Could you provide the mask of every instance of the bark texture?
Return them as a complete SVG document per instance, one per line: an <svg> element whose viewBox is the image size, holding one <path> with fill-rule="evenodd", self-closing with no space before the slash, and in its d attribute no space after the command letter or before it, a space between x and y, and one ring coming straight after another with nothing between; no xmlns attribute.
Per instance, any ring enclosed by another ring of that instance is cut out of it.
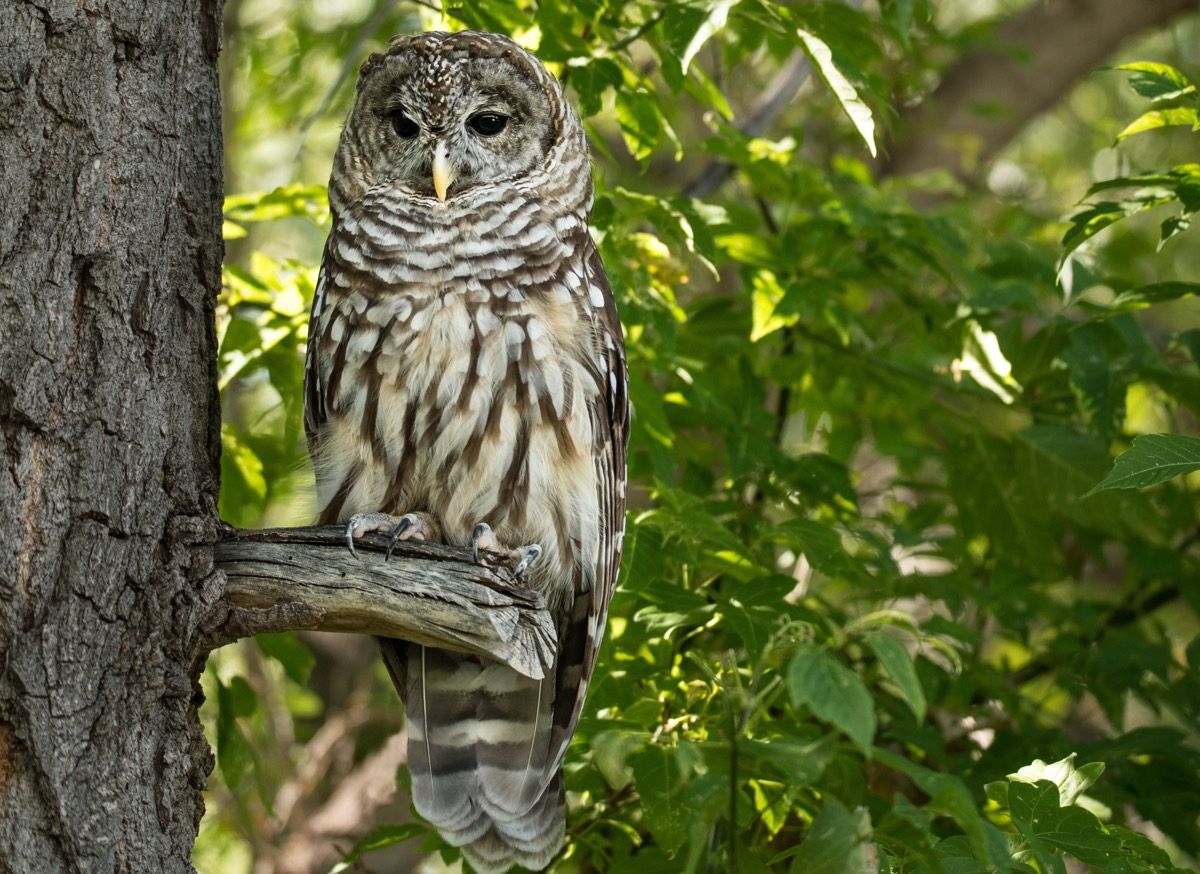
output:
<svg viewBox="0 0 1200 874"><path fill-rule="evenodd" d="M197 718L194 639L220 581L211 569L211 544L216 538L216 456L220 443L215 381L213 309L220 265L221 146L217 64L220 0L35 2L5 0L0 9L0 441L5 470L0 482L0 739L0 870L16 872L186 872L202 808L199 792L211 761Z"/></svg>

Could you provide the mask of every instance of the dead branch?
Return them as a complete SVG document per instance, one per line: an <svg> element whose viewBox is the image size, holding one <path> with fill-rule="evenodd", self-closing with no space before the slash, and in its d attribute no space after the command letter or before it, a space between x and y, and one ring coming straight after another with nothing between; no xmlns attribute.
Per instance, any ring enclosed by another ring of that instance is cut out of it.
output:
<svg viewBox="0 0 1200 874"><path fill-rule="evenodd" d="M230 529L214 549L214 565L226 575L226 587L205 634L204 646L211 648L254 634L287 630L340 631L404 639L419 644L494 659L536 680L544 677L552 664L557 644L556 628L540 595L522 587L504 570L494 570L473 563L469 550L425 543L400 543L386 561L387 537L371 534L356 542L358 558L348 552L340 526L325 527L247 531Z"/></svg>

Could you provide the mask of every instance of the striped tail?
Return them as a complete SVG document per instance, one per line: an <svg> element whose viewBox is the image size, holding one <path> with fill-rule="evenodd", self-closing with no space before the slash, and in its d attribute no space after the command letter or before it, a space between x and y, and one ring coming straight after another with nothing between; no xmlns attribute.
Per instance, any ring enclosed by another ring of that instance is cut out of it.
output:
<svg viewBox="0 0 1200 874"><path fill-rule="evenodd" d="M532 680L503 665L393 640L380 640L386 662L406 702L409 735L408 754L414 806L419 814L433 824L448 843L457 846L479 874L500 874L516 864L534 871L544 869L560 849L566 832L560 757L551 749L555 688L555 672L542 681Z"/></svg>

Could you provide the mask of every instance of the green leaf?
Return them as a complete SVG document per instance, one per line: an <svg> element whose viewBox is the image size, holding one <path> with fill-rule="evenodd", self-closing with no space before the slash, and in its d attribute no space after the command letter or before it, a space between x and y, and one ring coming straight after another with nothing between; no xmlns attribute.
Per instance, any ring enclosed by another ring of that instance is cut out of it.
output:
<svg viewBox="0 0 1200 874"><path fill-rule="evenodd" d="M1008 788L1009 809L1014 824L1043 860L1049 852L1065 852L1088 864L1103 866L1116 859L1120 849L1120 839L1106 832L1094 814L1076 806L1060 807L1060 788L1046 779L1035 783L1012 782ZM1062 870L1061 863L1052 863L1056 870Z"/></svg>
<svg viewBox="0 0 1200 874"><path fill-rule="evenodd" d="M952 817L968 837L977 856L982 859L990 858L988 833L985 822L980 815L970 791L960 778L950 774L940 773L917 764L887 749L875 748L872 755L875 760L909 777L930 799L926 806L931 810Z"/></svg>
<svg viewBox="0 0 1200 874"><path fill-rule="evenodd" d="M913 16L913 0L881 0L880 6L883 17L893 32L906 50L911 49L912 45L911 31Z"/></svg>
<svg viewBox="0 0 1200 874"><path fill-rule="evenodd" d="M729 13L739 0L714 0L710 2L667 7L663 19L663 39L679 59L682 72L686 73L693 59L707 41L725 26Z"/></svg>
<svg viewBox="0 0 1200 874"><path fill-rule="evenodd" d="M871 697L858 675L824 650L808 649L795 654L788 667L787 682L793 706L797 708L807 707L816 717L833 725L843 731L864 753L868 753L876 730L876 715Z"/></svg>
<svg viewBox="0 0 1200 874"><path fill-rule="evenodd" d="M1117 66L1113 69L1135 73L1130 78L1129 83L1133 90L1141 96L1156 100L1164 100L1177 98L1195 92L1195 86L1181 71L1167 64L1152 62L1140 61Z"/></svg>
<svg viewBox="0 0 1200 874"><path fill-rule="evenodd" d="M276 188L269 192L256 192L235 194L227 196L224 203L224 212L228 218L241 224L270 221L292 217L305 217L318 226L326 226L330 219L327 190L325 186L296 183Z"/></svg>
<svg viewBox="0 0 1200 874"><path fill-rule="evenodd" d="M1124 411L1124 384L1119 382L1110 361L1105 342L1105 325L1089 323L1077 327L1068 334L1068 346L1059 354L1058 360L1068 368L1071 388L1076 395L1079 408L1088 418L1093 430L1101 436L1107 449Z"/></svg>
<svg viewBox="0 0 1200 874"><path fill-rule="evenodd" d="M645 746L644 734L613 730L615 731L601 731L590 739L592 761L610 787L618 790L627 786L633 781L634 775L628 761L630 754ZM658 710L661 714L661 704Z"/></svg>
<svg viewBox="0 0 1200 874"><path fill-rule="evenodd" d="M867 852L871 831L870 817L865 808L860 807L851 812L834 798L828 798L808 829L804 840L795 852L789 871L795 874L863 874L876 869L869 863ZM792 854L788 852L771 860L771 866Z"/></svg>
<svg viewBox="0 0 1200 874"><path fill-rule="evenodd" d="M1200 438L1171 434L1140 435L1135 438L1131 447L1117 458L1109 475L1091 490L1088 495L1111 489L1140 489L1160 483L1177 476L1200 469Z"/></svg>
<svg viewBox="0 0 1200 874"><path fill-rule="evenodd" d="M632 156L640 162L646 160L652 153L664 135L664 121L655 99L652 95L645 92L621 89L617 91L615 104L616 116L627 148Z"/></svg>
<svg viewBox="0 0 1200 874"><path fill-rule="evenodd" d="M811 784L820 777L832 760L837 748L837 736L832 732L811 743L807 743L787 738L778 738L767 740L742 740L737 747L743 755L769 764L784 776L789 787L799 787Z"/></svg>
<svg viewBox="0 0 1200 874"><path fill-rule="evenodd" d="M873 158L877 153L874 135L875 125L870 109L860 98L856 89L835 65L830 47L816 36L806 30L798 29L797 34L805 51L814 67L833 92L839 104L863 139Z"/></svg>
<svg viewBox="0 0 1200 874"><path fill-rule="evenodd" d="M570 75L569 82L578 96L580 115L585 118L601 112L604 92L610 88L619 89L624 80L620 65L610 58L593 58L587 63L577 66L573 65L568 67Z"/></svg>
<svg viewBox="0 0 1200 874"><path fill-rule="evenodd" d="M265 655L278 661L283 667L288 677L295 682L302 685L307 682L308 676L315 662L315 658L307 646L301 642L295 632L285 632L256 635L255 640L260 649Z"/></svg>
<svg viewBox="0 0 1200 874"><path fill-rule="evenodd" d="M1171 194L1156 194L1153 193L1119 202L1107 201L1088 205L1086 209L1070 217L1071 224L1063 238L1064 258L1083 243L1114 223L1128 217L1168 202L1174 199Z"/></svg>
<svg viewBox="0 0 1200 874"><path fill-rule="evenodd" d="M902 643L893 636L883 632L874 632L866 635L867 643L885 671L895 685L900 697L909 707L919 721L924 719L927 704L924 691L918 678L912 657Z"/></svg>
<svg viewBox="0 0 1200 874"><path fill-rule="evenodd" d="M1188 107L1159 109L1148 111L1131 123L1117 135L1117 142L1140 133L1167 126L1188 126L1194 129L1200 129L1200 117L1196 108Z"/></svg>
<svg viewBox="0 0 1200 874"><path fill-rule="evenodd" d="M815 569L831 577L849 577L854 575L853 561L844 549L839 533L831 526L819 521L798 518L786 521L776 526L768 536L771 541L784 544L803 554Z"/></svg>
<svg viewBox="0 0 1200 874"><path fill-rule="evenodd" d="M1158 245L1159 251L1171 239L1175 236L1189 229L1191 223L1189 217L1181 215L1169 217L1162 222L1160 226L1160 241Z"/></svg>
<svg viewBox="0 0 1200 874"><path fill-rule="evenodd" d="M237 791L248 772L255 764L255 754L237 722L237 718L250 716L256 708L257 698L253 690L243 678L234 676L228 685L216 678L217 693L216 746L217 761L223 778L231 791Z"/></svg>
<svg viewBox="0 0 1200 874"><path fill-rule="evenodd" d="M1095 762L1076 768L1074 763L1077 754L1072 753L1065 758L1050 764L1036 758L1031 764L1023 767L1014 774L1007 775L1009 780L1015 782L1036 783L1043 780L1050 781L1059 787L1061 806L1069 806L1075 804L1078 798L1103 774L1105 767L1103 762Z"/></svg>
<svg viewBox="0 0 1200 874"><path fill-rule="evenodd" d="M1193 328L1179 333L1175 338L1176 342L1185 349L1186 349L1194 364L1200 365L1200 328Z"/></svg>
<svg viewBox="0 0 1200 874"><path fill-rule="evenodd" d="M1041 567L1052 547L1051 534L1047 524L1048 508L1041 494L1031 493L1013 473L1017 469L1015 449L1011 442L973 431L952 443L946 459L952 496L960 514L962 531L969 535L982 534L1010 560L1028 567Z"/></svg>
<svg viewBox="0 0 1200 874"><path fill-rule="evenodd" d="M363 838L342 858L340 862L330 869L329 874L339 874L352 868L365 853L399 844L429 834L429 828L424 823L411 822L399 824L379 826L373 829Z"/></svg>
<svg viewBox="0 0 1200 874"><path fill-rule="evenodd" d="M1129 307L1133 305L1151 305L1193 295L1200 294L1200 283L1172 281L1151 284L1126 291L1117 296L1113 303L1113 307Z"/></svg>
<svg viewBox="0 0 1200 874"><path fill-rule="evenodd" d="M727 623L742 641L748 654L755 658L761 656L772 635L779 627L781 615L780 607L786 596L795 588L796 580L784 575L774 575L749 581L745 585L714 593L714 597L720 606L722 621Z"/></svg>
<svg viewBox="0 0 1200 874"><path fill-rule="evenodd" d="M784 297L784 291L773 272L766 270L759 270L754 273L751 284L752 324L750 339L753 343L774 332L797 322L799 318L798 314L780 315L776 309Z"/></svg>
<svg viewBox="0 0 1200 874"><path fill-rule="evenodd" d="M678 798L684 782L675 749L653 743L629 759L640 798L645 823L659 844L672 856L686 840L690 813Z"/></svg>

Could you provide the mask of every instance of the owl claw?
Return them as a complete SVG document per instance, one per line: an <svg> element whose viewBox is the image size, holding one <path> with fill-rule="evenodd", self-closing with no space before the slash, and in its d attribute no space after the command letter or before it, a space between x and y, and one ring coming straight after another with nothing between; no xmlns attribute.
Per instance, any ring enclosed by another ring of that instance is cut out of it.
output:
<svg viewBox="0 0 1200 874"><path fill-rule="evenodd" d="M524 553L513 571L514 576L519 577L540 557L542 551L540 545L536 544L531 544L514 551Z"/></svg>
<svg viewBox="0 0 1200 874"><path fill-rule="evenodd" d="M489 524L481 522L476 525L473 531L471 544L473 559L476 564L492 566L488 559L499 559L497 563L509 566L514 576L520 577L541 555L542 549L537 543L515 548L509 548L501 544Z"/></svg>
<svg viewBox="0 0 1200 874"><path fill-rule="evenodd" d="M385 560L389 558L397 542L404 540L438 540L438 527L432 518L422 513L410 513L398 518L386 513L377 512L353 515L348 521L345 530L345 538L347 546L352 555L358 558L354 541L367 533L377 532L391 535Z"/></svg>
<svg viewBox="0 0 1200 874"><path fill-rule="evenodd" d="M384 513L354 514L348 521L345 530L345 540L350 553L357 558L354 540L367 533L374 532L390 532L395 523L394 518Z"/></svg>
<svg viewBox="0 0 1200 874"><path fill-rule="evenodd" d="M389 560L396 545L402 541L429 541L437 539L431 523L427 522L423 515L418 513L408 513L401 517L392 530L388 548L385 554L385 560Z"/></svg>

